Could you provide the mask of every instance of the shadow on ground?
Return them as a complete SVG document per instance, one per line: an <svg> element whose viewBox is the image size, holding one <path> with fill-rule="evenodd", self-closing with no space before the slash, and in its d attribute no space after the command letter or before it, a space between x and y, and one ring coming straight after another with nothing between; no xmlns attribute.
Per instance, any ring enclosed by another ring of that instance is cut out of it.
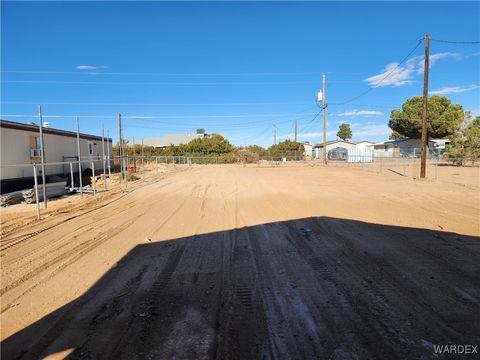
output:
<svg viewBox="0 0 480 360"><path fill-rule="evenodd" d="M1 342L3 359L37 359L69 350L62 355L69 359L370 359L417 359L434 357L433 344L480 344L480 238L429 230L380 225L334 218L320 217L272 223L160 242L153 242L137 246L84 295Z"/></svg>

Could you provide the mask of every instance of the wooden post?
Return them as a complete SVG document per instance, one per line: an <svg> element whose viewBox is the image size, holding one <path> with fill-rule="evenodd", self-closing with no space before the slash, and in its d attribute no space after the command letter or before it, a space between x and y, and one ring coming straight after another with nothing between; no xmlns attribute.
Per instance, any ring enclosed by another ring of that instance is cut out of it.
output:
<svg viewBox="0 0 480 360"><path fill-rule="evenodd" d="M427 145L428 138L427 131L427 123L428 101L428 92L429 70L429 56L430 42L430 38L429 34L426 34L425 41L425 48L424 71L424 76L423 99L422 127L421 142L421 159L420 178L426 178L426 167Z"/></svg>
<svg viewBox="0 0 480 360"><path fill-rule="evenodd" d="M327 106L326 95L326 77L325 73L323 73L322 78L322 85L323 105L323 161L326 166L327 162L327 150L326 145L327 147L326 141L327 143L326 136L326 116L327 118L326 110Z"/></svg>

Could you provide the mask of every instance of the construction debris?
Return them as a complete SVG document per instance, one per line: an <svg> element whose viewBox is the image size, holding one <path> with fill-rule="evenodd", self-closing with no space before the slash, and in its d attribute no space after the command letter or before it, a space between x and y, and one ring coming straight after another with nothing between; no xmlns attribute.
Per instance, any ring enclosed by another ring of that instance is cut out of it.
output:
<svg viewBox="0 0 480 360"><path fill-rule="evenodd" d="M47 198L60 197L58 196L66 195L68 192L66 188L66 181L51 183L47 183L46 186ZM26 190L22 192L23 194L24 202L28 204L32 203L36 201L35 196L35 192L34 188ZM44 197L43 190L43 186L39 184L38 189L38 193L39 201L43 201Z"/></svg>
<svg viewBox="0 0 480 360"><path fill-rule="evenodd" d="M4 194L0 194L0 206L6 206L14 204L21 203L23 200L23 191L21 190L22 191L17 191Z"/></svg>
<svg viewBox="0 0 480 360"><path fill-rule="evenodd" d="M0 195L0 205L5 206L22 203L30 204L36 202L35 195L35 191L34 187L32 188L18 191L4 194ZM75 191L75 189L67 189L65 180L60 182L48 183L47 182L46 187L47 197L50 198L62 196ZM43 201L44 196L43 193L43 186L39 184L38 189L38 193L39 201Z"/></svg>

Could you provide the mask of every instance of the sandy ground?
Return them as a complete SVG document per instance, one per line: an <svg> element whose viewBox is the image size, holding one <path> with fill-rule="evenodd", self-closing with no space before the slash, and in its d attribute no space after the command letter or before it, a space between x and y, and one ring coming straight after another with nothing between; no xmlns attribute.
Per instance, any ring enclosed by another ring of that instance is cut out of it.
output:
<svg viewBox="0 0 480 360"><path fill-rule="evenodd" d="M474 183L461 184L429 180L419 181L390 172L380 174L354 169L328 167L268 168L232 166L198 166L145 177L144 181L133 182L126 191L119 185L94 199L65 198L51 203L43 221L36 223L32 205L2 209L1 274L1 312L2 358L171 359L346 358L433 358L433 344L480 344L480 208L479 187Z"/></svg>

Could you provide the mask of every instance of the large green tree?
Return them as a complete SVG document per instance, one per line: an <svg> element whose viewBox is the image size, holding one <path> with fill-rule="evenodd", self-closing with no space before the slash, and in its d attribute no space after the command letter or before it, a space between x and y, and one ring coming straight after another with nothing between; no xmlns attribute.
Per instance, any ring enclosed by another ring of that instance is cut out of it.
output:
<svg viewBox="0 0 480 360"><path fill-rule="evenodd" d="M210 134L212 135L207 135L195 139L186 144L179 145L176 148L178 155L192 154L205 155L219 155L234 152L234 147L222 135L216 134Z"/></svg>
<svg viewBox="0 0 480 360"><path fill-rule="evenodd" d="M458 104L452 104L451 100L444 96L440 96L434 95L429 98L427 117L427 134L429 138L445 138L453 135L463 121L465 116L464 111L462 106ZM423 103L423 97L412 97L403 104L401 109L394 109L391 113L389 124L390 128L402 136L409 138L421 138Z"/></svg>
<svg viewBox="0 0 480 360"><path fill-rule="evenodd" d="M343 123L339 125L339 130L337 133L337 137L345 141L347 141L352 138L352 131L349 124L345 123Z"/></svg>
<svg viewBox="0 0 480 360"><path fill-rule="evenodd" d="M284 156L302 156L304 151L304 145L298 142L287 140L279 143L275 145L273 145L268 148L268 152L269 156L279 157Z"/></svg>
<svg viewBox="0 0 480 360"><path fill-rule="evenodd" d="M480 116L477 116L476 118L469 122L450 137L450 143L445 154L447 158L454 160L457 163L461 164L465 161L462 159L468 158L474 160L480 159Z"/></svg>

